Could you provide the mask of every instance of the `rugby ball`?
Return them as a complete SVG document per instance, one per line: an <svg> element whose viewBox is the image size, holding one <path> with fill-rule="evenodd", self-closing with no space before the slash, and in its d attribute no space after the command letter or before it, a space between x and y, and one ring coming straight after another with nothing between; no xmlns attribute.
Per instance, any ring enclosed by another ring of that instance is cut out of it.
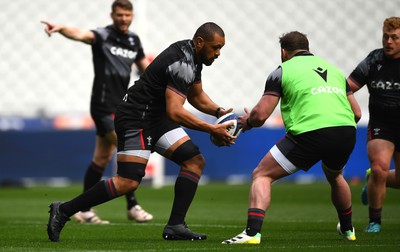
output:
<svg viewBox="0 0 400 252"><path fill-rule="evenodd" d="M242 130L239 123L238 122L238 115L234 113L227 113L216 120L214 124L229 124L233 122L233 125L227 128L227 132L231 135L238 137L240 134ZM223 141L219 139L215 138L211 135L210 138L212 143L217 146L223 146L225 145Z"/></svg>

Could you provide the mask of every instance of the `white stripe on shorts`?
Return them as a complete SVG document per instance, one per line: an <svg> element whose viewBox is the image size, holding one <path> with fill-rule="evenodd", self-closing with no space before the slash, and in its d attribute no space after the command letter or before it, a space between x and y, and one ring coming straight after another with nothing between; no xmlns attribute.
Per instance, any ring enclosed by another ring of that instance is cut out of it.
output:
<svg viewBox="0 0 400 252"><path fill-rule="evenodd" d="M162 155L174 144L179 140L184 137L188 135L187 134L182 128L176 128L172 130L167 132L162 136L161 136L157 142L155 147L155 151Z"/></svg>
<svg viewBox="0 0 400 252"><path fill-rule="evenodd" d="M121 151L117 152L117 154L121 154L133 156L140 157L148 160L150 157L151 151L149 150L124 150L126 151Z"/></svg>
<svg viewBox="0 0 400 252"><path fill-rule="evenodd" d="M298 171L299 169L294 166L284 155L277 147L275 144L270 150L270 152L273 157L288 174L292 174Z"/></svg>

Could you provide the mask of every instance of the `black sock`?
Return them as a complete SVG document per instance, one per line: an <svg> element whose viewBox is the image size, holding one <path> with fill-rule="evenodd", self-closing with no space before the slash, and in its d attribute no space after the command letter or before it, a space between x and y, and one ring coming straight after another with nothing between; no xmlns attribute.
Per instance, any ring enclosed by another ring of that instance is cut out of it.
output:
<svg viewBox="0 0 400 252"><path fill-rule="evenodd" d="M138 204L137 200L133 191L126 193L125 195L127 202L127 209L129 210L133 207L137 205L138 205Z"/></svg>
<svg viewBox="0 0 400 252"><path fill-rule="evenodd" d="M94 185L100 181L104 172L105 168L97 165L93 162L91 162L86 171L84 178L84 192L88 190L94 186ZM91 209L84 209L81 211L88 211Z"/></svg>
<svg viewBox="0 0 400 252"><path fill-rule="evenodd" d="M119 196L116 190L112 179L108 179L99 182L91 188L85 192L70 201L64 203L60 205L60 211L67 215L69 217L76 213L76 212L81 211L84 209L89 209L94 206L101 204L115 198Z"/></svg>
<svg viewBox="0 0 400 252"><path fill-rule="evenodd" d="M265 215L265 211L261 209L255 208L249 208L248 211L248 215L246 231L247 235L252 236L256 235L256 234L261 232L261 230L263 222Z"/></svg>
<svg viewBox="0 0 400 252"><path fill-rule="evenodd" d="M338 216L342 233L349 230L353 231L352 218L352 208L350 205L350 208L343 210L339 210L337 209Z"/></svg>
<svg viewBox="0 0 400 252"><path fill-rule="evenodd" d="M369 207L369 217L370 221L369 221L370 223L373 222L380 224L381 224L381 218L382 208L373 208Z"/></svg>
<svg viewBox="0 0 400 252"><path fill-rule="evenodd" d="M104 167L101 167L97 165L93 162L91 162L86 171L84 178L84 191L86 191L92 187L98 182L100 181L105 169Z"/></svg>
<svg viewBox="0 0 400 252"><path fill-rule="evenodd" d="M193 199L197 189L200 176L192 172L185 170L181 170L177 178L175 185L174 191L175 195L171 213L168 223L168 225L172 225L183 224L186 214L191 203Z"/></svg>

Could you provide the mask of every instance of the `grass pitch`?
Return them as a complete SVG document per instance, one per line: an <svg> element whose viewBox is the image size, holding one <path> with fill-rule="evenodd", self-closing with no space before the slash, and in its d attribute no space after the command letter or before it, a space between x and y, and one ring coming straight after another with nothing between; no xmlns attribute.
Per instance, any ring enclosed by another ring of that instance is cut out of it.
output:
<svg viewBox="0 0 400 252"><path fill-rule="evenodd" d="M328 184L320 183L305 185L297 185L290 182L280 182L273 185L271 206L264 221L262 233L262 243L258 245L221 245L221 241L230 238L239 233L245 228L249 185L230 185L215 183L200 186L187 216L187 223L192 230L208 234L206 241L166 241L162 239L161 234L169 215L173 198L173 186L168 186L158 190L144 186L136 192L141 205L156 217L152 222L144 224L133 223L126 218L125 198L119 198L94 208L102 218L111 221L111 225L81 225L72 220L66 224L58 243L53 243L48 240L46 230L49 203L56 200L68 200L82 192L82 184L61 188L40 187L28 188L0 188L0 251L138 251L142 252L217 251L368 251L400 251L400 190L388 189L387 196L383 209L383 224L382 232L377 234L367 234L362 232L368 220L367 207L361 204L360 199L361 184L351 186L353 195L353 222L356 229L357 241L353 242L342 240L336 232L337 217L336 212L330 201L330 192Z"/></svg>

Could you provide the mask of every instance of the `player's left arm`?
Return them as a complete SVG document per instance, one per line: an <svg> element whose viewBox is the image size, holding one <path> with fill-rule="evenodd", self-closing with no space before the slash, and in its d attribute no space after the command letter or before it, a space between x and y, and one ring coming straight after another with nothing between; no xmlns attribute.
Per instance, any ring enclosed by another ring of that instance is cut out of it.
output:
<svg viewBox="0 0 400 252"><path fill-rule="evenodd" d="M226 110L225 109L220 107L214 102L211 99L204 91L202 87L202 83L198 82L193 85L192 86L188 93L187 98L189 103L198 110L204 113L215 116L221 116L232 111L233 111L233 107ZM217 113L218 108L221 108L219 109Z"/></svg>
<svg viewBox="0 0 400 252"><path fill-rule="evenodd" d="M143 58L135 62L135 64L137 68L140 73L143 73L146 68L147 68L150 63L149 59L147 57L143 57Z"/></svg>

